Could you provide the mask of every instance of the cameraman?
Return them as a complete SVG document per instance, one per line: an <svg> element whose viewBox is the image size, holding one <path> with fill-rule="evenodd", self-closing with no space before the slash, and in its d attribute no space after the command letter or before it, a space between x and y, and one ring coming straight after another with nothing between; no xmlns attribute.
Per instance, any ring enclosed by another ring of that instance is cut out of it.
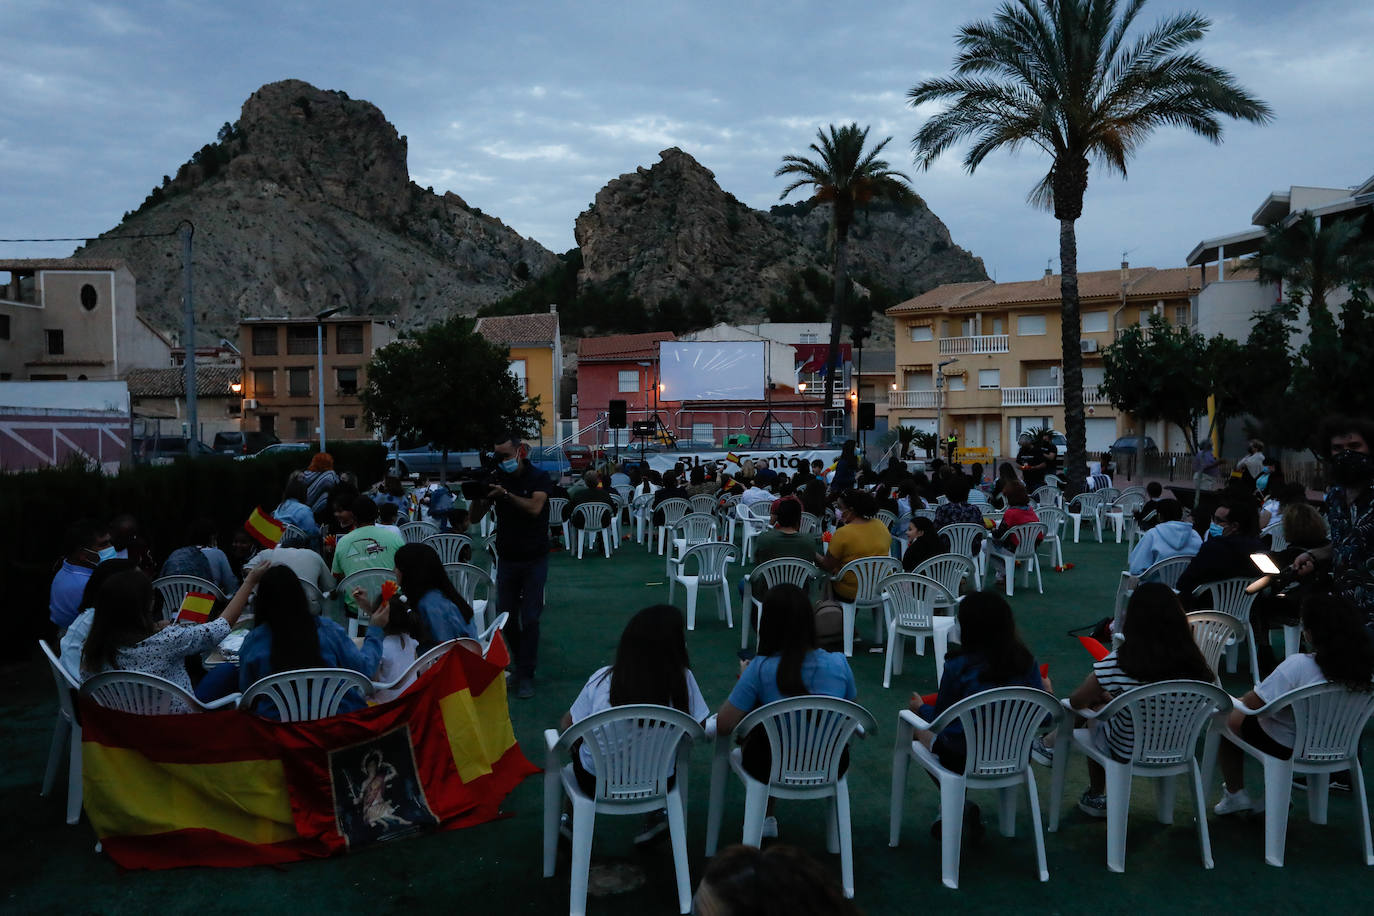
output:
<svg viewBox="0 0 1374 916"><path fill-rule="evenodd" d="M1374 622L1374 477L1374 457L1371 453L1371 444L1374 440L1374 425L1362 418L1333 417L1324 422L1321 442L1328 464L1330 485L1325 496L1325 512L1331 535L1333 591L1353 602L1365 616L1367 626ZM1294 571L1300 577L1310 576L1316 570L1317 558L1305 551L1294 560Z"/></svg>
<svg viewBox="0 0 1374 916"><path fill-rule="evenodd" d="M497 467L485 497L472 500L470 518L482 518L490 504L495 504L497 523L495 544L497 557L497 609L510 614L503 634L511 651L518 699L534 697L533 681L537 659L540 617L542 613L550 547L548 498L554 487L551 477L528 462L529 446L522 442L518 433L512 433L505 441L496 443L494 450Z"/></svg>

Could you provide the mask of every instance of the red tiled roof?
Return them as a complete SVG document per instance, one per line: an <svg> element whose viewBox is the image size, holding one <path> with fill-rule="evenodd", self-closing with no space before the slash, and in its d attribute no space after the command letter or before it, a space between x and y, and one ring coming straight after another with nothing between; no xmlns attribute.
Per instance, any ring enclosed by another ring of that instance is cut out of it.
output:
<svg viewBox="0 0 1374 916"><path fill-rule="evenodd" d="M888 315L902 315L943 310L956 311L988 310L1011 305L1057 304L1061 297L1061 277L1057 274L1031 280L996 283L990 282L946 284L888 309ZM1122 269L1083 272L1079 273L1079 296L1084 300L1119 297L1124 289L1127 297L1175 295L1187 295L1202 288L1201 272L1194 268L1165 268L1139 267Z"/></svg>
<svg viewBox="0 0 1374 916"><path fill-rule="evenodd" d="M125 376L131 398L161 397L182 397L185 393L185 372L183 368L131 369ZM198 397L238 397L230 389L231 384L240 380L241 370L231 367L197 366L196 371Z"/></svg>
<svg viewBox="0 0 1374 916"><path fill-rule="evenodd" d="M616 361L634 359L656 359L658 355L658 343L662 341L671 341L677 339L674 333L666 331L633 334L615 335L591 338L583 338L579 341L578 354L578 361Z"/></svg>
<svg viewBox="0 0 1374 916"><path fill-rule="evenodd" d="M553 343L558 335L558 317L556 313L547 312L530 314L503 316L488 316L477 320L475 330L490 342L508 345L526 343Z"/></svg>

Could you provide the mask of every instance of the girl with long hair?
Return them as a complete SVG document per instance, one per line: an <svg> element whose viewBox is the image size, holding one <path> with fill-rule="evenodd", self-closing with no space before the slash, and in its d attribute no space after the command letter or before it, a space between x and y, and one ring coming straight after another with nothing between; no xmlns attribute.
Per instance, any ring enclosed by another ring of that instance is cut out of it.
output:
<svg viewBox="0 0 1374 916"><path fill-rule="evenodd" d="M408 607L413 608L418 618L416 637L421 651L454 638L477 636L473 609L452 584L436 551L427 544L411 542L397 549L394 559L394 571ZM358 605L365 612L370 612L372 606L369 598L365 595Z"/></svg>
<svg viewBox="0 0 1374 916"><path fill-rule="evenodd" d="M255 626L244 641L240 652L239 673L239 690L245 690L261 678L281 672L320 667L349 668L370 677L377 671L383 648L384 629L389 621L389 602L384 602L371 615L364 644L359 650L342 626L329 618L312 614L308 600L298 578L289 567L262 563L252 569L249 582L256 578L257 594L254 601ZM356 691L351 691L339 707L341 713L365 706L365 699ZM260 702L253 712L266 717L275 717L275 707ZM354 592L355 601L362 590Z"/></svg>
<svg viewBox="0 0 1374 916"><path fill-rule="evenodd" d="M280 502L271 514L279 521L299 528L313 540L318 538L320 530L314 512L308 504L307 487L303 472L297 471L289 476Z"/></svg>
<svg viewBox="0 0 1374 916"><path fill-rule="evenodd" d="M1161 583L1147 583L1138 586L1129 601L1123 627L1124 642L1120 647L1095 663L1092 672L1068 699L1075 710L1102 708L1117 695L1134 687L1166 680L1185 679L1213 682L1215 676L1193 639L1184 609L1172 589ZM1097 748L1119 760L1128 760L1134 743L1134 727L1128 712L1107 720L1095 719L1088 721ZM1093 817L1106 817L1105 770L1094 761L1088 760L1089 786L1080 799L1078 808Z"/></svg>
<svg viewBox="0 0 1374 916"><path fill-rule="evenodd" d="M1324 682L1338 683L1353 692L1367 693L1374 688L1374 645L1357 609L1345 599L1329 594L1314 594L1304 602L1302 610L1303 636L1311 651L1289 656L1240 701L1249 709L1257 709L1295 689ZM1246 715L1238 709L1230 712L1228 727L1250 745L1281 759L1291 759L1295 737L1295 721L1291 708L1259 716ZM1213 809L1218 816L1257 808L1244 789L1244 754L1240 748L1224 740L1219 747L1219 761L1224 779L1223 796ZM1350 777L1349 773L1333 774L1333 780Z"/></svg>
<svg viewBox="0 0 1374 916"><path fill-rule="evenodd" d="M148 577L138 570L127 570L108 577L94 598L94 613L82 653L82 674L88 676L108 670L130 670L162 677L191 693L193 689L185 664L185 658L210 650L226 637L242 612L258 576L250 575L218 618L203 624L182 625L159 620L153 611L155 593ZM179 701L172 706L176 712L191 712Z"/></svg>

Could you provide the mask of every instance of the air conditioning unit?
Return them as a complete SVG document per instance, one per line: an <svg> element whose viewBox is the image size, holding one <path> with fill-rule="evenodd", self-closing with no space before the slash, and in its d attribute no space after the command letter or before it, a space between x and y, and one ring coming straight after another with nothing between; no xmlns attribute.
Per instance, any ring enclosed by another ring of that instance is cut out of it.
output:
<svg viewBox="0 0 1374 916"><path fill-rule="evenodd" d="M1081 352L1086 353L1093 353L1098 351L1098 341L1095 339L1089 339L1085 338L1080 340L1080 344Z"/></svg>
<svg viewBox="0 0 1374 916"><path fill-rule="evenodd" d="M243 399L242 406L243 410L255 410L259 407L259 403L258 399L253 398Z"/></svg>

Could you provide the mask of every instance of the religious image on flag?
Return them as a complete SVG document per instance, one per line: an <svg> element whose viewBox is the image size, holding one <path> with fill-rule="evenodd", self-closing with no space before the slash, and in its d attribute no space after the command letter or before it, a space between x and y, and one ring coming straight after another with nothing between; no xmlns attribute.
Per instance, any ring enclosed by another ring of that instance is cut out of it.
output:
<svg viewBox="0 0 1374 916"><path fill-rule="evenodd" d="M188 866L237 867L333 856L378 843L484 823L500 816L503 799L527 776L539 771L520 752L509 717L504 670L510 655L499 637L485 657L455 647L394 700L318 721L275 723L232 708L186 715L140 716L106 708L83 696L80 701L84 807L104 851L122 869L161 869Z"/></svg>
<svg viewBox="0 0 1374 916"><path fill-rule="evenodd" d="M216 601L215 596L209 593L192 590L188 592L182 601L175 618L176 623L189 624L199 624L208 622Z"/></svg>
<svg viewBox="0 0 1374 916"><path fill-rule="evenodd" d="M244 530L260 544L265 547L274 547L281 541L286 527L274 518L270 513L263 511L260 507L256 507L244 525Z"/></svg>

